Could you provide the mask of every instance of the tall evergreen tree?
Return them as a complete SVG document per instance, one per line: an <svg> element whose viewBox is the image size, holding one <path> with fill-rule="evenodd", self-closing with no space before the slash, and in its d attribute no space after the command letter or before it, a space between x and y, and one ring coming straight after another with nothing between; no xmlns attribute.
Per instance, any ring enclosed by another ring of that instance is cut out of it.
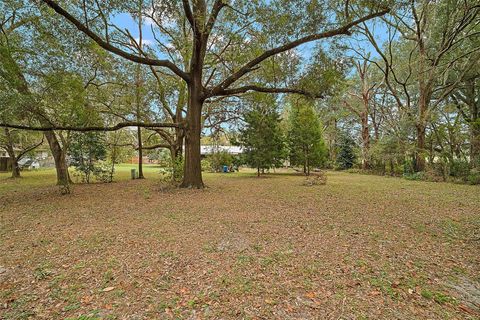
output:
<svg viewBox="0 0 480 320"><path fill-rule="evenodd" d="M354 150L355 145L355 141L350 137L348 133L343 133L339 139L338 148L338 155L336 160L338 168L343 169L348 169L352 168L356 160L356 156Z"/></svg>
<svg viewBox="0 0 480 320"><path fill-rule="evenodd" d="M274 105L269 104L265 105L258 105L244 115L246 126L241 130L239 140L241 144L245 149L246 164L257 169L257 175L260 175L261 170L268 169L274 167L280 166L285 156L285 147L284 136L280 126L281 119L279 114Z"/></svg>
<svg viewBox="0 0 480 320"><path fill-rule="evenodd" d="M291 111L288 138L290 150L290 161L292 165L301 165L305 174L309 175L312 167L320 166L324 164L327 154L327 149L324 142L319 118L314 109L312 103L304 99L297 99Z"/></svg>

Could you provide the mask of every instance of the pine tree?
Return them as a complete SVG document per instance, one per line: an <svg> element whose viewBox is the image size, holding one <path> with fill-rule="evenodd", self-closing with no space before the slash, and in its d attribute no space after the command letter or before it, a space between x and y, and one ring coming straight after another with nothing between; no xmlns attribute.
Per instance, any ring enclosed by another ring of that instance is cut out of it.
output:
<svg viewBox="0 0 480 320"><path fill-rule="evenodd" d="M290 112L288 139L290 152L290 161L292 165L296 165L303 166L303 171L308 176L312 167L319 167L325 163L327 154L327 149L324 143L320 121L311 103L303 99L298 99Z"/></svg>
<svg viewBox="0 0 480 320"><path fill-rule="evenodd" d="M356 156L354 150L355 145L355 141L347 134L343 133L340 138L338 146L339 152L338 150L337 163L338 168L343 169L348 169L352 168L356 160Z"/></svg>
<svg viewBox="0 0 480 320"><path fill-rule="evenodd" d="M259 176L262 170L280 166L285 156L285 147L284 136L280 127L281 118L274 106L258 106L244 115L246 126L240 131L240 135L239 139L240 143L245 149L245 162L252 167L257 169L257 175Z"/></svg>

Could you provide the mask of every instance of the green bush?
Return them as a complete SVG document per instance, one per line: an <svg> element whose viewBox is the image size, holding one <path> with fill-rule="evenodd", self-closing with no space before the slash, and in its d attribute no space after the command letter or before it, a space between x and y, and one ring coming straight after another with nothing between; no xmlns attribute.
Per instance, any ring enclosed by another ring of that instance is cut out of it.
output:
<svg viewBox="0 0 480 320"><path fill-rule="evenodd" d="M419 181L425 180L425 172L415 172L411 173L405 173L404 172L403 177L408 180Z"/></svg>
<svg viewBox="0 0 480 320"><path fill-rule="evenodd" d="M92 176L96 177L101 182L106 171L102 161L106 159L107 153L105 145L105 133L89 132L86 133L72 133L69 148L70 163L75 169L76 175L80 177L83 182L90 183Z"/></svg>
<svg viewBox="0 0 480 320"><path fill-rule="evenodd" d="M221 172L223 166L231 166L233 163L233 156L228 153L229 152L223 151L219 151L207 156L206 160L208 160L211 165L211 170L214 172Z"/></svg>
<svg viewBox="0 0 480 320"><path fill-rule="evenodd" d="M403 174L404 176L408 176L415 175L414 162L411 160L405 160L403 164Z"/></svg>
<svg viewBox="0 0 480 320"><path fill-rule="evenodd" d="M475 185L479 185L480 183L480 170L476 169L472 169L467 177L467 182L470 184Z"/></svg>
<svg viewBox="0 0 480 320"><path fill-rule="evenodd" d="M450 176L455 177L466 177L470 175L470 170L469 163L465 161L456 160L450 163Z"/></svg>
<svg viewBox="0 0 480 320"><path fill-rule="evenodd" d="M180 157L173 161L171 159L168 161L168 165L160 170L161 178L162 181L172 182L176 183L181 181L183 179L184 165L183 158Z"/></svg>
<svg viewBox="0 0 480 320"><path fill-rule="evenodd" d="M202 159L201 162L201 170L204 171L210 171L212 170L212 166L211 162L207 159Z"/></svg>

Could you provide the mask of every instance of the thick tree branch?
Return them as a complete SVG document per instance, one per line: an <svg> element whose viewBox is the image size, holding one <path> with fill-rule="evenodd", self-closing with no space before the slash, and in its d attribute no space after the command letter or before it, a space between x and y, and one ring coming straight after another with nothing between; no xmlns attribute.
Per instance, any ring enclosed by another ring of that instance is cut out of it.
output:
<svg viewBox="0 0 480 320"><path fill-rule="evenodd" d="M231 85L243 76L251 71L254 67L268 58L275 55L292 49L306 43L339 35L347 35L351 33L350 29L361 23L383 15L389 12L389 8L382 11L373 13L353 21L341 27L320 33L307 36L275 48L266 51L259 56L244 65L236 72L231 75L210 91L210 96L214 96Z"/></svg>
<svg viewBox="0 0 480 320"><path fill-rule="evenodd" d="M302 89L288 88L281 88L263 87L252 85L248 85L250 86L246 86L235 88L222 90L217 92L216 96L226 96L240 94L245 93L251 91L266 93L288 93L304 95L313 98L324 98L324 95L312 93Z"/></svg>
<svg viewBox="0 0 480 320"><path fill-rule="evenodd" d="M226 5L223 1L224 0L216 0L213 6L213 8L206 25L205 31L205 35L207 38L210 34L214 26L219 14L223 7L227 6Z"/></svg>
<svg viewBox="0 0 480 320"><path fill-rule="evenodd" d="M27 153L37 148L41 145L42 145L44 141L44 137L41 138L43 139L39 142L26 148L19 153L16 157L17 162L18 161Z"/></svg>
<svg viewBox="0 0 480 320"><path fill-rule="evenodd" d="M189 75L178 67L172 62L168 60L161 60L138 56L127 52L114 46L107 41L104 40L94 32L81 22L64 9L53 0L40 0L42 1L60 15L67 19L69 21L79 30L85 34L103 48L108 51L131 61L147 65L165 67L169 69L188 83L190 78Z"/></svg>
<svg viewBox="0 0 480 320"><path fill-rule="evenodd" d="M50 131L55 130L74 131L81 132L104 131L116 131L123 128L128 127L158 128L171 128L180 127L183 125L176 123L153 123L131 122L123 122L117 124L113 126L104 126L106 127L98 126L83 127L71 126L58 126L54 125L47 127L41 127L25 125L18 125L14 124L0 123L0 127L10 128L17 129L33 131Z"/></svg>
<svg viewBox="0 0 480 320"><path fill-rule="evenodd" d="M142 149L147 150L152 150L160 148L167 148L167 149L171 148L171 145L167 144L154 144L156 145L148 146L143 146ZM138 149L137 147L136 149Z"/></svg>
<svg viewBox="0 0 480 320"><path fill-rule="evenodd" d="M193 29L195 25L195 23L192 11L190 5L189 0L182 0L183 6L185 13L186 17L188 21L192 27Z"/></svg>

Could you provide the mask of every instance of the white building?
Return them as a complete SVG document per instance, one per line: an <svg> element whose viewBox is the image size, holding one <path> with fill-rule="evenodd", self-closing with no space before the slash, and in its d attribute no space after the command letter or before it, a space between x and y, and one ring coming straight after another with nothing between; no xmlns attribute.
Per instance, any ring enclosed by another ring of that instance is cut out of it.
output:
<svg viewBox="0 0 480 320"><path fill-rule="evenodd" d="M214 145L216 146L210 145L211 146L204 145L202 146L201 147L201 155L202 157L218 152L228 152L226 153L236 156L234 155L239 155L243 153L243 148L239 146L221 146Z"/></svg>

